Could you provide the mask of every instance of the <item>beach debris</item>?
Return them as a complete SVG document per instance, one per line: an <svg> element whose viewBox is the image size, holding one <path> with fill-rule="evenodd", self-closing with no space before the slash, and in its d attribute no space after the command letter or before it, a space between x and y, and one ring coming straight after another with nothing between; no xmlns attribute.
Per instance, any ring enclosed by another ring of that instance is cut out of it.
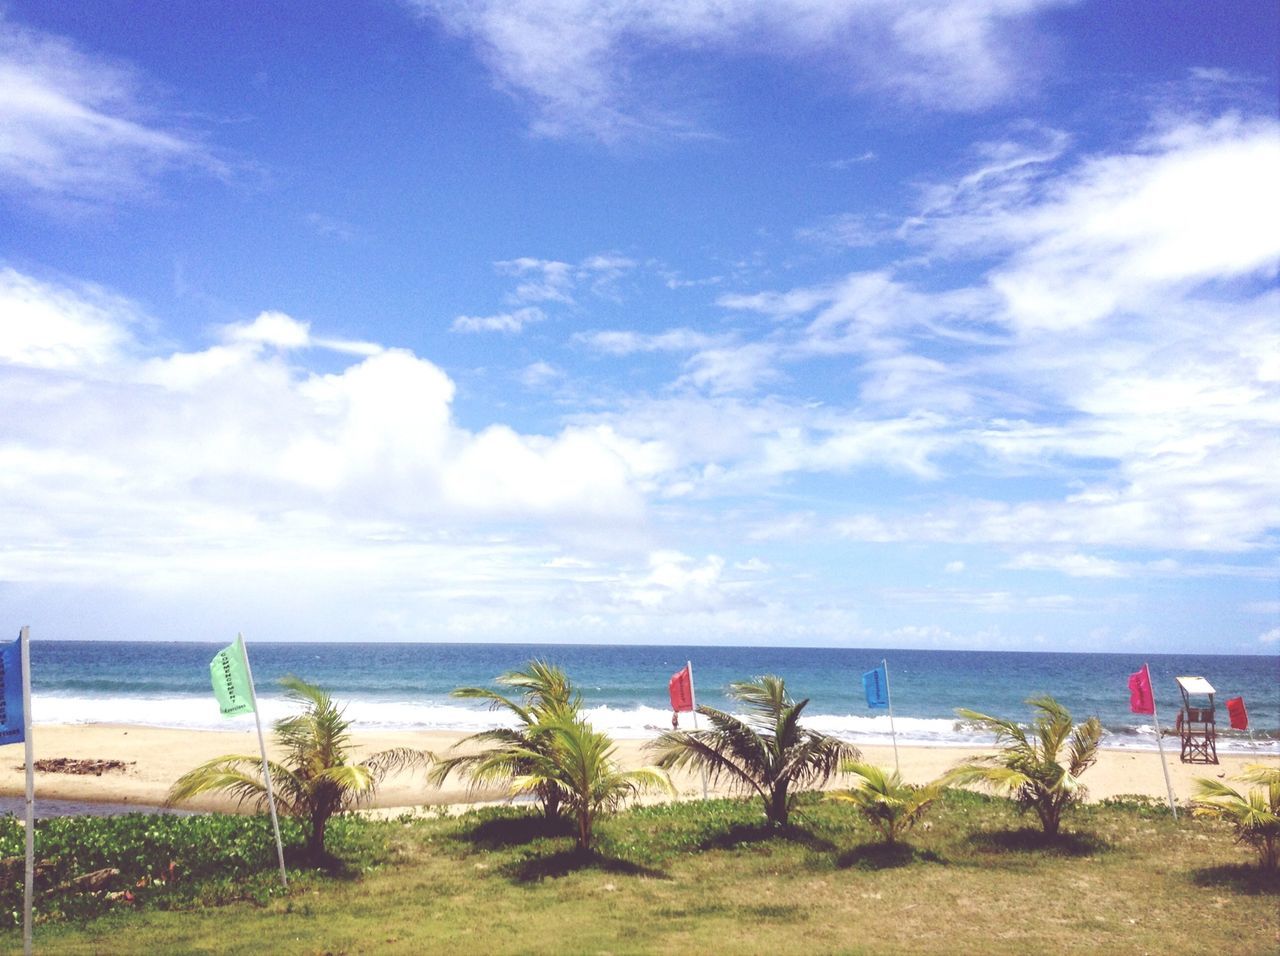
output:
<svg viewBox="0 0 1280 956"><path fill-rule="evenodd" d="M92 775L99 776L107 772L127 772L128 768L137 765L134 761L126 762L113 759L88 759L59 757L35 761L34 768L39 773L58 773L76 775ZM25 771L25 763L14 768L16 770Z"/></svg>
<svg viewBox="0 0 1280 956"><path fill-rule="evenodd" d="M25 857L21 856L0 859L0 883L12 882L16 884L23 876L25 865ZM51 860L43 860L34 862L33 871L34 878L38 880L45 878L54 870L56 863Z"/></svg>
<svg viewBox="0 0 1280 956"><path fill-rule="evenodd" d="M68 880L52 888L50 893L67 892L96 892L104 890L116 878L120 876L120 870L116 868L104 868Z"/></svg>

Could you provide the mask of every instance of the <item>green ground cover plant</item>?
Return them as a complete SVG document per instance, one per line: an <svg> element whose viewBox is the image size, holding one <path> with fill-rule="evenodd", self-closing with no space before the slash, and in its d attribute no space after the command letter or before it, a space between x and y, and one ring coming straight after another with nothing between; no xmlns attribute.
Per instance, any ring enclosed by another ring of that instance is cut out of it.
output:
<svg viewBox="0 0 1280 956"><path fill-rule="evenodd" d="M377 842L380 865L350 865L347 879L316 874L283 895L245 896L225 906L193 899L179 911L152 906L116 907L105 916L72 918L36 927L40 952L307 953L418 952L644 953L680 950L714 953L777 951L872 953L1170 952L1187 951L1274 952L1280 935L1280 881L1260 869L1224 820L1184 818L1175 823L1151 801L1136 797L1079 806L1055 838L1026 823L1011 800L967 791L948 791L935 802L905 851L886 852L873 828L850 807L809 793L797 799L792 825L782 832L768 825L758 800L716 800L634 808L600 820L592 853L578 852L572 821L548 821L533 808L491 808L451 818L442 814L355 824L361 840ZM268 828L264 828L259 874L272 873ZM19 933L0 934L0 951L17 947ZM352 817L335 817L334 836Z"/></svg>
<svg viewBox="0 0 1280 956"><path fill-rule="evenodd" d="M110 817L61 817L37 823L34 858L40 862L36 911L41 919L87 918L120 908L187 908L246 899L262 902L283 894L275 864L275 847L269 817L214 814L182 816L137 813ZM329 838L332 849L342 857L330 874L338 877L362 871L386 859L385 831L358 816L343 816L334 821ZM17 817L0 816L0 860L12 860L17 878L0 880L0 928L20 925L22 901L21 861L24 856L24 828ZM292 879L307 875L304 831L298 820L284 819L281 828ZM79 877L106 869L120 870L119 875L105 879L103 890L87 893L56 889Z"/></svg>

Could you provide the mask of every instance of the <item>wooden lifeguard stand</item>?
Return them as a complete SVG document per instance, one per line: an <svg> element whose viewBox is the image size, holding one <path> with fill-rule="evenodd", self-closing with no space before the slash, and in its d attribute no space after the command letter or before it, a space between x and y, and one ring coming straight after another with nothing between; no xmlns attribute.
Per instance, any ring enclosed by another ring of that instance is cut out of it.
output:
<svg viewBox="0 0 1280 956"><path fill-rule="evenodd" d="M1216 749L1216 732L1214 699L1215 689L1205 678L1197 676L1178 676L1176 680L1181 692L1183 706L1177 717L1176 729L1181 739L1181 762L1188 763L1219 764ZM1203 705L1207 696L1207 706Z"/></svg>

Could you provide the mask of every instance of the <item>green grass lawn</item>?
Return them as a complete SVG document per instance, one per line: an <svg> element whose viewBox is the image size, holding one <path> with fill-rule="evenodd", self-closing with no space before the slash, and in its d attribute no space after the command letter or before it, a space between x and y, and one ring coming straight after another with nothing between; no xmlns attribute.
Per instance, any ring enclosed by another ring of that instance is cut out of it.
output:
<svg viewBox="0 0 1280 956"><path fill-rule="evenodd" d="M585 859L573 853L571 836L515 809L485 810L457 818L340 822L338 854L347 864L334 874L297 871L289 895L270 892L271 858L265 854L260 873L240 881L242 894L208 876L181 895L121 904L98 918L70 917L37 926L37 951L48 953L295 953L420 952L487 953L777 952L964 953L1176 952L1273 953L1280 951L1280 881L1260 875L1250 849L1235 846L1225 824L1199 819L1172 819L1148 801L1083 807L1068 816L1064 836L1050 845L1005 801L956 791L943 798L907 847L884 850L849 806L808 798L791 832L780 837L762 832L758 803L726 800L633 809L601 823L599 853ZM20 933L7 930L0 946L20 950Z"/></svg>

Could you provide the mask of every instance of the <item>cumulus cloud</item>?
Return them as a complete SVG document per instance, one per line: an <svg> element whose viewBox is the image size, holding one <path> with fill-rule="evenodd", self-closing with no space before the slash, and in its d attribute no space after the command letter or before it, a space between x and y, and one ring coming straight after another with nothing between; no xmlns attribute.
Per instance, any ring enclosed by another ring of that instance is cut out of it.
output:
<svg viewBox="0 0 1280 956"><path fill-rule="evenodd" d="M684 554L674 551L657 551L649 555L649 572L642 577L626 577L617 585L615 598L623 603L634 603L646 608L710 609L723 604L728 598L722 578L726 562L721 557L709 554L701 563Z"/></svg>
<svg viewBox="0 0 1280 956"><path fill-rule="evenodd" d="M775 57L840 74L852 88L884 90L911 103L946 110L977 110L1018 95L1032 61L1024 55L1032 22L1038 10L1061 5L1062 0L1032 0L1011 4L998 0L918 0L890 5L872 0L738 0L732 3L698 0L673 4L650 0L565 0L552 4L522 0L404 0L407 4L472 42L502 88L529 102L535 113L534 130L545 135L582 134L610 143L658 134L690 134L698 126L669 95L654 92L661 72L650 63L676 56L738 55Z"/></svg>
<svg viewBox="0 0 1280 956"><path fill-rule="evenodd" d="M336 371L319 373L294 363L306 348L323 347L305 323L275 311L218 331L222 342L194 351L173 351L138 334L136 310L118 298L34 279L9 269L0 276L0 371L7 385L0 397L0 415L7 424L0 450L0 512L9 549L0 571L5 580L163 580L178 569L231 571L227 562L244 557L246 574L268 555L313 567L333 562L373 560L375 538L417 554L441 534L466 532L460 545L479 548L483 528L499 523L540 525L551 539L567 528L604 535L643 519L646 483L666 466L662 448L622 436L606 425L574 426L549 435L523 434L501 424L468 431L453 418L454 383L440 367L406 350L387 348L352 357ZM308 552L322 537L330 537L327 559Z"/></svg>
<svg viewBox="0 0 1280 956"><path fill-rule="evenodd" d="M138 314L130 303L99 288L91 286L70 287L47 284L5 267L0 273L0 361L38 368L90 368L117 360L132 341L132 328L137 324Z"/></svg>
<svg viewBox="0 0 1280 956"><path fill-rule="evenodd" d="M18 196L74 205L92 205L146 192L158 177L173 170L193 169L220 176L226 169L194 135L154 117L140 77L129 68L83 52L64 39L13 24L0 16L0 173L0 188Z"/></svg>

